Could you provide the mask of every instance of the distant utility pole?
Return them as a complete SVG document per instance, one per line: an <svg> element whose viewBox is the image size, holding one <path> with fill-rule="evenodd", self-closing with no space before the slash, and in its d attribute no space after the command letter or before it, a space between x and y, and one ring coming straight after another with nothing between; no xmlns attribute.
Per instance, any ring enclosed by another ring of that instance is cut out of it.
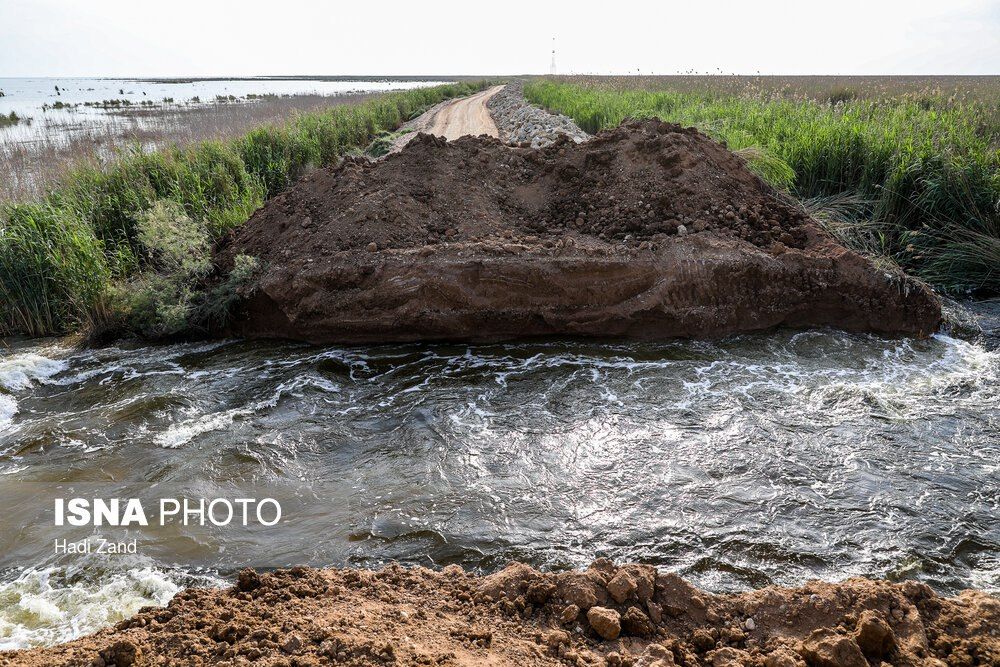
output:
<svg viewBox="0 0 1000 667"><path fill-rule="evenodd" d="M553 36L552 41L552 50L551 54L550 75L557 75L556 58L555 43L555 39Z"/></svg>

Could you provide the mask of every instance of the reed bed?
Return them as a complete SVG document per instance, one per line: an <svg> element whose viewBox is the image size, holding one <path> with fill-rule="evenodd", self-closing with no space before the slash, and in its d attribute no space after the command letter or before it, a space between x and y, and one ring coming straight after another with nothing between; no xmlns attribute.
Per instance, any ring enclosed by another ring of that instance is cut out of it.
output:
<svg viewBox="0 0 1000 667"><path fill-rule="evenodd" d="M32 201L41 198L49 188L80 166L101 166L113 161L119 154L137 147L147 151L176 145L185 146L202 141L234 139L261 125L282 124L295 114L311 113L339 105L358 104L373 98L376 94L347 94L335 96L309 95L280 96L272 95L253 96L249 101L194 104L165 102L153 108L138 106L107 111L95 119L91 112L77 108L50 110L37 117L29 132L0 132L0 201Z"/></svg>
<svg viewBox="0 0 1000 667"><path fill-rule="evenodd" d="M381 95L365 101L296 114L285 122L262 125L234 138L171 145L151 152L135 145L102 164L86 163L73 168L36 201L0 202L0 334L51 335L86 329L96 333L170 335L203 326L205 314L218 312L217 303L228 297L217 292L200 293L198 272L180 270L165 258L206 251L210 244L191 239L213 239L245 221L258 206L310 167L333 164L344 153L361 149L381 132L395 129L410 117L443 100L481 90L485 83L462 83ZM254 266L249 257L243 267Z"/></svg>
<svg viewBox="0 0 1000 667"><path fill-rule="evenodd" d="M1000 77L874 77L870 78L782 77L559 77L530 80L525 89L529 101L571 117L588 133L616 126L627 118L655 117L698 128L746 155L761 176L805 202L852 201L851 206L838 208L831 229L844 241L867 253L875 252L926 279L940 289L958 293L1000 293ZM819 218L828 217L817 207Z"/></svg>

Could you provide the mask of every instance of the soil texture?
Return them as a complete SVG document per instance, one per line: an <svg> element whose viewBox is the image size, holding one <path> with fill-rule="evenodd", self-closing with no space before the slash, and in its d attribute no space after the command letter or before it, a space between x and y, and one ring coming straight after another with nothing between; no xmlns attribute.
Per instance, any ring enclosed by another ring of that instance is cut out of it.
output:
<svg viewBox="0 0 1000 667"><path fill-rule="evenodd" d="M464 137L454 141L419 133L403 150L376 162L350 157L337 167L315 172L269 202L219 245L216 262L224 273L238 253L257 257L265 268L226 332L249 337L282 337L321 343L357 343L423 340L493 340L529 336L564 335L654 338L719 336L780 326L824 326L892 334L928 335L938 328L941 304L926 285L901 273L880 267L838 244L819 224L752 173L741 158L695 130L654 120L630 122L579 144L565 137L542 149L510 147L491 137Z"/></svg>
<svg viewBox="0 0 1000 667"><path fill-rule="evenodd" d="M837 584L811 582L800 588L771 587L741 594L714 595L695 588L681 578L644 565L618 566L600 559L587 570L552 574L515 563L495 574L481 578L452 565L439 572L390 566L380 571L296 568L265 574L243 570L235 586L226 590L190 589L178 594L166 608L150 608L108 630L56 647L0 655L0 665L29 667L84 666L104 667L246 665L300 667L324 665L373 666L647 667L698 666L792 667L967 666L1000 664L1000 600L972 590L951 598L938 597L927 585L854 579Z"/></svg>

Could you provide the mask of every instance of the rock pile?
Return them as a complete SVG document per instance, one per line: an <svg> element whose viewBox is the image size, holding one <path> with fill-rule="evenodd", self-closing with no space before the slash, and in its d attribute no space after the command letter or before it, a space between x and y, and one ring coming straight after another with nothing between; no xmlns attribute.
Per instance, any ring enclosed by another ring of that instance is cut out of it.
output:
<svg viewBox="0 0 1000 667"><path fill-rule="evenodd" d="M550 113L528 103L523 94L523 83L515 82L506 86L491 98L487 104L500 133L501 139L508 144L534 148L544 147L554 143L560 135L566 135L577 143L585 142L590 136L581 129L568 117Z"/></svg>

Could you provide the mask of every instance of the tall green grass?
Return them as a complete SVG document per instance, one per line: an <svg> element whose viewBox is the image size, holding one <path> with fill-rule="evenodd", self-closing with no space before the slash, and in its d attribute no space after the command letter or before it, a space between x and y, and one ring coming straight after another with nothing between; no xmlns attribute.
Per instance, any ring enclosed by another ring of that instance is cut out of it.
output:
<svg viewBox="0 0 1000 667"><path fill-rule="evenodd" d="M70 210L42 203L21 205L7 209L0 230L0 319L3 331L39 335L63 330L68 323L75 322L98 301L111 276L103 245L92 229Z"/></svg>
<svg viewBox="0 0 1000 667"><path fill-rule="evenodd" d="M176 280L153 275L169 270L156 262L155 252L141 228L150 211L174 211L174 219L189 219L212 240L246 221L264 200L288 186L309 167L330 165L347 152L361 149L380 133L392 129L437 102L483 89L483 83L461 83L387 94L356 105L343 105L294 117L281 127L261 127L234 141L210 142L147 153L135 148L103 168L84 167L74 170L41 201L29 203L0 203L0 334L44 335L71 332L87 325L153 332L165 330L162 322L138 322L148 310L166 311L163 304L151 309L149 303L137 303L134 297L162 278L184 295L185 304L198 302L198 296Z"/></svg>
<svg viewBox="0 0 1000 667"><path fill-rule="evenodd" d="M901 97L874 99L841 95L827 102L805 97L792 98L708 90L648 90L619 85L590 85L536 79L524 88L529 101L570 116L588 133L616 126L627 118L656 117L700 129L748 157L748 162L763 178L803 199L851 196L861 204L853 208L854 223L878 229L882 251L905 268L945 290L1000 292L1000 108L997 101Z"/></svg>

